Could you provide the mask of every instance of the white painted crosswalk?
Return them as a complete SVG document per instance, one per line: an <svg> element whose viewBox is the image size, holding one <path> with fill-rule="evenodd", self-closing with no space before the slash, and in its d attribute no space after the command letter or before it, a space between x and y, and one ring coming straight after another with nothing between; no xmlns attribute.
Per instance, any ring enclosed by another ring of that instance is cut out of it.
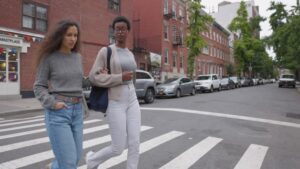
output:
<svg viewBox="0 0 300 169"><path fill-rule="evenodd" d="M48 137L35 135L33 134L46 132L44 128L44 123L40 123L42 119L39 115L38 117L25 118L23 121L19 119L11 119L5 122L5 120L1 121L0 126L0 132L8 131L12 132L0 136L0 141L5 139L5 142L0 142L0 169L16 169L30 166L31 167L43 163L54 158L54 156L50 148L47 150L40 151L35 151L35 147L39 145L46 145L49 147L49 141ZM214 137L215 136L207 136L190 144L186 150L172 154L172 158L163 161L159 160L159 154L157 157L157 162L153 157L153 163L160 169L187 169L193 167L202 158L211 151L216 151L217 147L221 145L223 141L226 142L226 139ZM180 144L181 141L184 140L187 133L180 131L173 131L157 132L161 134L153 134L156 129L155 127L147 126L141 126L142 137L146 135L145 130L153 133L149 136L140 144L140 155L142 158L145 153L154 153L163 154L167 152L160 152L160 147L166 147L171 144ZM84 135L90 134L89 137L85 137L83 145L85 152L90 148L96 147L100 148L103 144L111 142L111 135L107 135L108 125L99 119L85 120ZM260 169L266 157L269 147L252 143L249 147L244 147L244 151L238 161L232 161L232 166L235 166L234 169ZM110 159L101 164L99 168L103 169L112 168L125 162L127 158L127 149L121 155ZM21 151L26 148L34 150L27 153L21 153L26 155L14 157L12 154ZM82 159L78 169L86 169L86 165ZM13 139L21 136L26 136L26 139L17 141ZM13 157L1 162L3 155ZM96 133L103 133L101 137ZM22 132L16 132L21 128ZM156 157L156 154L150 154L154 157ZM31 126L38 127L40 128L34 128ZM16 127L12 127L15 125L19 125ZM197 167L195 168L201 168L201 166ZM28 131L24 131L25 128Z"/></svg>

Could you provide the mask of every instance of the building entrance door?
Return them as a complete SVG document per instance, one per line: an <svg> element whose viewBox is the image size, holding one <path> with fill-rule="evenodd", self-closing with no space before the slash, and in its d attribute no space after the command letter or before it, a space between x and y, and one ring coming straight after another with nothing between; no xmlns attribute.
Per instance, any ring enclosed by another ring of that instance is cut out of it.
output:
<svg viewBox="0 0 300 169"><path fill-rule="evenodd" d="M0 96L20 95L20 78L19 80L20 74L20 61L19 57L20 53L18 49L18 48L0 45Z"/></svg>

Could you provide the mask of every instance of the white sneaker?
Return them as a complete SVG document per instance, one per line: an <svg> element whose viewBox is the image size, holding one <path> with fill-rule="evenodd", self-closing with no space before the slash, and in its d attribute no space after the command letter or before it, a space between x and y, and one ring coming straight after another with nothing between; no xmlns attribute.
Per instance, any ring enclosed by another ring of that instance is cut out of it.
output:
<svg viewBox="0 0 300 169"><path fill-rule="evenodd" d="M87 165L87 169L97 169L98 166L97 163L90 161L89 162L90 157L95 153L93 151L89 151L86 155L85 160Z"/></svg>

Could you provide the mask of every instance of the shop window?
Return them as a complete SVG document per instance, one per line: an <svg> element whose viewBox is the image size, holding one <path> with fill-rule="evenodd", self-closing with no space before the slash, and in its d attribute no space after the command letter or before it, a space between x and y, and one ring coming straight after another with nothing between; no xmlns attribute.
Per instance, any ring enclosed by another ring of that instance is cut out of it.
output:
<svg viewBox="0 0 300 169"><path fill-rule="evenodd" d="M0 83L9 81L10 82L17 82L18 80L18 68L19 70L18 61L18 56L17 52L15 48L0 48ZM8 76L8 80L7 78Z"/></svg>
<svg viewBox="0 0 300 169"><path fill-rule="evenodd" d="M47 26L48 16L47 14L48 10L46 7L40 6L39 5L27 2L24 2L23 5L23 10L22 25L25 29L26 28L43 32L46 32L47 30Z"/></svg>
<svg viewBox="0 0 300 169"><path fill-rule="evenodd" d="M111 10L118 12L120 11L120 0L108 0L108 8Z"/></svg>

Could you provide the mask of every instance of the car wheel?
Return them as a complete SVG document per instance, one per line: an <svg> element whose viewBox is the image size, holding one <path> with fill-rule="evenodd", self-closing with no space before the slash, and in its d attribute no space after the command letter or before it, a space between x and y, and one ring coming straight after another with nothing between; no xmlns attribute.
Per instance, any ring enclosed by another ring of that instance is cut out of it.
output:
<svg viewBox="0 0 300 169"><path fill-rule="evenodd" d="M195 95L196 91L195 92L195 88L193 88L191 94L192 96Z"/></svg>
<svg viewBox="0 0 300 169"><path fill-rule="evenodd" d="M177 99L178 98L181 97L181 93L180 89L177 89L176 94Z"/></svg>
<svg viewBox="0 0 300 169"><path fill-rule="evenodd" d="M210 92L212 93L214 90L213 86L211 84Z"/></svg>
<svg viewBox="0 0 300 169"><path fill-rule="evenodd" d="M146 104L151 103L154 101L154 93L153 89L147 89L146 92L144 99L145 103L148 103Z"/></svg>
<svg viewBox="0 0 300 169"><path fill-rule="evenodd" d="M277 86L280 88L281 88L281 85Z"/></svg>

